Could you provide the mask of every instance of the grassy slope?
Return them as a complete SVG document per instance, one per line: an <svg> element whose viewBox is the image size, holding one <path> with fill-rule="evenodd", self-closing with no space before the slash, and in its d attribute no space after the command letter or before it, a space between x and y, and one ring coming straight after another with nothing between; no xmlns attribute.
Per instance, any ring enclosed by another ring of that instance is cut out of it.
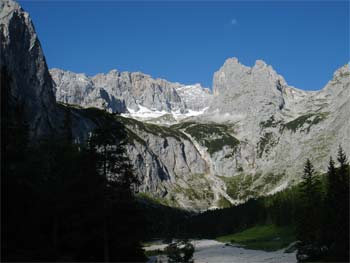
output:
<svg viewBox="0 0 350 263"><path fill-rule="evenodd" d="M221 242L229 242L237 244L249 249L256 249L269 251L273 251L278 250L287 246L291 243L296 240L295 238L294 227L281 227L273 225L263 225L261 226L256 226L245 230L241 232L229 235L218 237L215 239Z"/></svg>
<svg viewBox="0 0 350 263"><path fill-rule="evenodd" d="M170 127L174 130L184 131L189 134L199 143L206 148L210 155L212 155L216 152L222 150L224 146L227 146L234 150L239 145L240 141L231 134L234 133L233 127L228 126L223 124L210 123L206 123L184 122L185 123L176 124Z"/></svg>

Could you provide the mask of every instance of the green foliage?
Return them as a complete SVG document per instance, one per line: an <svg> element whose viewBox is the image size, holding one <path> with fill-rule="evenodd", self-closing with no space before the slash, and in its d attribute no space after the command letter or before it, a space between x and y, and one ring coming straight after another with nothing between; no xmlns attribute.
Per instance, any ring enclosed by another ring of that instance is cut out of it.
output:
<svg viewBox="0 0 350 263"><path fill-rule="evenodd" d="M175 200L165 199L167 198L162 198L154 196L153 195L149 193L140 192L135 195L138 197L138 198L146 200L152 203L163 205L171 207L177 207L179 206L177 202Z"/></svg>
<svg viewBox="0 0 350 263"><path fill-rule="evenodd" d="M300 208L300 212L298 226L298 238L305 242L312 242L320 239L321 215L321 210L320 203L322 196L320 191L321 187L319 179L316 177L314 169L311 162L308 158L305 164L304 171L302 178L302 181L300 185L300 197L302 201L302 205Z"/></svg>
<svg viewBox="0 0 350 263"><path fill-rule="evenodd" d="M264 152L268 153L272 146L276 144L275 143L273 139L274 137L272 132L266 132L260 139L258 143L258 154L259 158L261 158Z"/></svg>
<svg viewBox="0 0 350 263"><path fill-rule="evenodd" d="M210 183L208 180L207 176L204 174L190 174L192 175L188 175L188 179L186 180L187 186L185 186L175 185L175 187L174 191L178 194L182 194L186 198L193 201L198 200L204 200L208 202L209 204L214 199L214 195L212 191Z"/></svg>
<svg viewBox="0 0 350 263"><path fill-rule="evenodd" d="M259 124L260 128L264 129L265 128L275 128L279 126L284 123L281 121L276 121L274 117L274 115L272 115L268 120L260 122Z"/></svg>
<svg viewBox="0 0 350 263"><path fill-rule="evenodd" d="M223 149L224 145L230 148L234 151L239 144L241 142L232 135L233 131L231 128L226 125L221 124L207 123L205 124L190 122L187 123L183 123L171 126L174 129L184 130L185 133L187 133L203 146L207 148L208 151L211 155Z"/></svg>
<svg viewBox="0 0 350 263"><path fill-rule="evenodd" d="M298 208L300 207L299 188L300 187L296 186L269 196L263 197L256 199L250 199L245 203L227 208L207 211L196 216L191 217L186 227L188 235L191 237L206 238L216 238L216 237L238 232L257 225L272 224L279 226L295 226L298 216ZM213 222L215 222L215 227L213 227Z"/></svg>
<svg viewBox="0 0 350 263"><path fill-rule="evenodd" d="M240 175L238 175L231 177L226 177L222 176L218 177L225 182L226 188L226 192L230 197L234 199L238 199L239 197L239 193L242 193L242 190L240 186Z"/></svg>
<svg viewBox="0 0 350 263"><path fill-rule="evenodd" d="M252 190L253 175L247 174L242 174L231 177L220 177L225 183L227 188L226 193L232 198L238 200L246 200L249 198L255 197L257 194L256 192L253 188Z"/></svg>
<svg viewBox="0 0 350 263"><path fill-rule="evenodd" d="M226 198L222 197L221 197L218 202L218 207L223 208L228 208L232 206L232 205Z"/></svg>
<svg viewBox="0 0 350 263"><path fill-rule="evenodd" d="M273 186L277 185L285 176L285 174L283 173L276 174L272 173L268 173L266 174L265 174L261 177L264 185Z"/></svg>
<svg viewBox="0 0 350 263"><path fill-rule="evenodd" d="M282 227L274 225L259 225L234 234L217 237L216 239L221 242L229 242L240 245L246 248L251 249L257 249L262 250L273 251L278 250L287 246L295 240L295 229L291 226L286 226Z"/></svg>
<svg viewBox="0 0 350 263"><path fill-rule="evenodd" d="M332 158L330 158L326 180L326 189L325 208L323 234L323 241L329 249L325 259L337 261L346 261L349 257L349 166L346 155L341 147L339 147L337 159L340 168L335 168L335 164Z"/></svg>
<svg viewBox="0 0 350 263"><path fill-rule="evenodd" d="M179 141L182 139L184 140L188 140L187 136L180 131L176 130L171 127L162 126L154 124L137 121L137 120L120 116L116 116L115 118L119 121L124 124L131 130L135 128L140 130L166 139L166 138L170 137L174 138Z"/></svg>
<svg viewBox="0 0 350 263"><path fill-rule="evenodd" d="M307 260L312 261L321 260L343 262L347 262L349 258L349 166L347 162L347 157L340 146L338 154L338 160L340 167L336 170L334 160L330 159L328 170L326 177L326 188L321 188L318 181L315 177L311 162L308 160L304 169L303 181L300 190L301 199L300 214L298 222L298 237L301 241L297 255L298 260ZM321 192L325 189L325 193Z"/></svg>
<svg viewBox="0 0 350 263"><path fill-rule="evenodd" d="M311 127L312 126L317 124L322 121L327 117L329 113L327 112L323 112L321 113L311 113L300 116L294 120L289 122L285 124L285 128L292 131L293 132L295 132L303 127L306 127L300 131L305 131L309 132Z"/></svg>
<svg viewBox="0 0 350 263"><path fill-rule="evenodd" d="M272 187L278 184L285 174L273 174L271 173L262 175L258 173L254 175L250 174L244 174L242 173L237 175L230 177L219 176L219 178L225 182L227 194L234 199L239 200L245 200L256 197L262 193L267 191Z"/></svg>

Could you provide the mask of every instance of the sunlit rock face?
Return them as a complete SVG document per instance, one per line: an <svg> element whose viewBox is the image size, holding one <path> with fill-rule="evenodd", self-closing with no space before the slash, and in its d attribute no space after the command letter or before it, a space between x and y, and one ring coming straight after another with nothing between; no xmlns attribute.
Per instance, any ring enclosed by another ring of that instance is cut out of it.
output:
<svg viewBox="0 0 350 263"><path fill-rule="evenodd" d="M139 189L146 196L164 204L197 211L227 206L245 201L249 198L274 193L299 182L305 160L310 158L317 171L325 171L330 154L335 156L339 143L350 155L349 126L350 98L350 72L348 64L335 71L332 79L321 91L307 92L291 87L273 68L259 59L253 67L244 66L235 58L228 59L213 77L213 93L199 85L185 85L151 77L142 73L119 72L115 70L91 77L85 74L53 69L49 73L40 44L28 14L23 11L18 4L10 0L0 0L1 67L2 93L7 95L8 109L13 111L19 106L24 107L32 138L58 133L67 110L72 113L72 130L76 142L84 143L89 134L100 122L96 117L96 110L89 111L83 109L93 107L123 114L115 116L115 121L124 124L128 135L127 152L135 171L141 182Z"/></svg>
<svg viewBox="0 0 350 263"><path fill-rule="evenodd" d="M58 70L52 70L57 86L66 91L73 90L70 100L85 107L92 106L103 107L98 102L102 97L97 93L91 96L92 92L99 88L107 89L109 95L117 97L126 104L124 117L135 119L134 121L121 118L137 138L129 147L129 155L143 181L140 189L155 198L162 197L166 204L198 210L219 207L224 203L236 204L245 200L249 197L273 193L295 184L299 181L306 158L310 158L319 171L325 171L329 155L335 155L339 143L349 152L349 128L347 117L349 110L349 69L347 65L336 71L332 80L320 91L307 92L292 87L270 66L258 59L253 67L244 66L235 58L231 58L213 75L213 94L199 85L184 85L162 81L158 85L165 85L159 90L146 88L150 98L164 98L157 101L139 100L135 103L137 96L129 92L120 93L120 89L126 88L115 84L117 77L127 73L112 72L112 80L106 81L111 72L106 75L100 74L98 85L95 77L89 78L82 74L69 73L60 71L69 76L66 80L66 84L56 80ZM74 83L83 75L85 84L81 86ZM132 88L137 94L143 90L140 85ZM65 93L57 89L57 95L60 101ZM118 88L112 92L108 85ZM81 96L88 90L87 97ZM151 78L147 77L147 81L155 81ZM206 188L204 196L200 193ZM76 88L63 88L68 86Z"/></svg>
<svg viewBox="0 0 350 263"><path fill-rule="evenodd" d="M131 117L135 117L142 120L147 120L163 116L168 115L175 119L182 119L191 116L195 116L200 114L207 108L212 96L209 90L204 88L200 84L190 85L183 85L178 83L174 83L161 79L155 79L148 75L138 72L120 72L116 70L112 70L106 74L100 74L90 77L82 73L75 73L58 69L51 69L50 72L56 84L55 94L58 101L70 104L76 104L85 107L97 107L113 112L123 113Z"/></svg>

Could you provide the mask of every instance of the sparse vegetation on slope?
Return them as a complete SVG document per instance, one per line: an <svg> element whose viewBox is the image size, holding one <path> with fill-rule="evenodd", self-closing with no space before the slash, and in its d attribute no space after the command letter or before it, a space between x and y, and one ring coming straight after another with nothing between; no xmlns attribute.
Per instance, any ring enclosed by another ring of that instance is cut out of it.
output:
<svg viewBox="0 0 350 263"><path fill-rule="evenodd" d="M277 127L283 123L282 121L276 121L273 115L268 119L268 120L260 122L259 124L260 128L268 128L272 127L273 128Z"/></svg>
<svg viewBox="0 0 350 263"><path fill-rule="evenodd" d="M289 122L285 124L285 128L292 131L292 132L296 132L299 128L301 131L305 131L309 132L311 127L312 126L317 124L322 121L327 117L329 113L325 112L321 112L323 113L311 113L300 116L292 121Z"/></svg>
<svg viewBox="0 0 350 263"><path fill-rule="evenodd" d="M214 197L214 194L211 187L206 175L204 174L191 174L193 175L189 175L189 177L186 181L186 186L183 186L177 185L174 191L178 194L182 195L187 199L190 201L201 201L205 202L209 205L213 201Z"/></svg>
<svg viewBox="0 0 350 263"><path fill-rule="evenodd" d="M228 177L220 176L220 180L221 179L225 182L227 189L227 194L232 198L236 200L247 200L247 199L255 197L259 195L258 188L252 185L254 181L256 176L249 174L241 174L232 177Z"/></svg>
<svg viewBox="0 0 350 263"><path fill-rule="evenodd" d="M262 225L260 226L256 226L234 234L222 236L215 238L219 241L223 242L227 242L240 245L246 248L251 249L257 249L262 250L273 251L278 250L287 246L291 243L296 240L295 233L295 229L290 226L263 225Z"/></svg>
<svg viewBox="0 0 350 263"><path fill-rule="evenodd" d="M233 129L227 125L221 124L208 123L204 124L202 123L186 122L188 123L183 123L171 126L171 127L175 129L182 130L187 133L203 146L206 147L210 155L212 155L217 152L221 150L226 146L235 149L239 145L240 141L232 135Z"/></svg>
<svg viewBox="0 0 350 263"><path fill-rule="evenodd" d="M124 124L131 129L134 128L138 129L145 132L150 133L154 135L159 136L163 138L172 137L180 141L181 139L188 140L188 138L185 134L178 130L174 129L170 127L162 126L154 124L142 122L134 119L122 117L123 116L116 116L116 119Z"/></svg>
<svg viewBox="0 0 350 263"><path fill-rule="evenodd" d="M255 198L267 192L278 184L284 176L284 173L278 174L271 174L273 173L264 174L256 173L255 175L249 174L242 174L231 177L218 176L219 178L225 182L226 186L226 191L228 195L232 198L236 200L246 200L250 198Z"/></svg>
<svg viewBox="0 0 350 263"><path fill-rule="evenodd" d="M218 204L217 204L219 208L228 208L232 206L232 205L226 198L222 197L221 197L218 202Z"/></svg>
<svg viewBox="0 0 350 263"><path fill-rule="evenodd" d="M274 139L274 136L272 132L266 132L260 139L258 143L258 150L257 152L260 159L262 157L264 152L269 153L270 150L276 143Z"/></svg>

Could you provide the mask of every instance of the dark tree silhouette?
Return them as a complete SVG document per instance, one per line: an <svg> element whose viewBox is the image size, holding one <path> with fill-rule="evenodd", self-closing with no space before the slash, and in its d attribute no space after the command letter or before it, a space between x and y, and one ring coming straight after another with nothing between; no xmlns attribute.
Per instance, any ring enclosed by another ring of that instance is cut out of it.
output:
<svg viewBox="0 0 350 263"><path fill-rule="evenodd" d="M334 163L331 159L329 166L327 176L328 181L327 198L327 216L325 234L326 232L326 243L329 249L327 259L335 261L349 262L349 166L347 157L341 146L339 146L337 159L339 163L339 169L334 168Z"/></svg>
<svg viewBox="0 0 350 263"><path fill-rule="evenodd" d="M114 122L109 121L94 131L89 140L89 148L96 151L96 171L101 175L104 182L104 194L102 208L103 206L103 228L102 232L103 240L103 249L104 261L139 261L145 259L141 250L140 241L143 235L142 215L138 209L134 198L133 193L139 183L134 173L127 157L125 148L126 140L126 133L122 126Z"/></svg>
<svg viewBox="0 0 350 263"><path fill-rule="evenodd" d="M308 254L308 259L315 260L322 256L320 248L321 237L322 233L321 229L322 223L322 206L323 202L322 199L320 182L316 175L311 161L308 158L305 164L301 185L300 186L300 191L301 205L299 212L297 226L297 236L301 243L297 256L298 260L302 261L305 256L303 255Z"/></svg>

